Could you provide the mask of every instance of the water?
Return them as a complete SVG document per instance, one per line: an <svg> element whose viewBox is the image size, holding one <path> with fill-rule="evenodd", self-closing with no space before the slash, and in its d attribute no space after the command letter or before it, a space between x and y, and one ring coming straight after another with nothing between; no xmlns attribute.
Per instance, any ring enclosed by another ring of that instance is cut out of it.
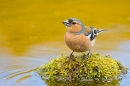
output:
<svg viewBox="0 0 130 86"><path fill-rule="evenodd" d="M91 52L97 52L106 55L110 54L113 58L119 60L122 64L128 68L130 68L130 39L130 4L129 6L130 1L128 0L120 1L122 0L112 0L106 1L102 0L98 1L92 0L85 0L81 1L77 0L68 0L64 1L56 0L57 1L49 0L48 1L40 0L35 1L29 0L0 0L0 86L52 86L48 82L42 81L34 72L34 70L50 60L62 54L66 54L66 55L70 54L71 50L66 46L64 42L65 26L61 22L71 17L75 17L80 19L86 25L94 26L94 27L106 29L108 31L99 35L97 39L96 45L93 47ZM125 76L123 78L118 85L122 86L129 86L130 78L130 72ZM74 84L71 82L70 86Z"/></svg>
<svg viewBox="0 0 130 86"><path fill-rule="evenodd" d="M35 69L41 66L41 64L48 62L51 59L59 55L59 54L57 53L62 51L62 54L64 50L63 50L59 48L59 49L52 48L46 47L40 45L39 47L37 44L37 47L31 46L33 47L29 49L31 49L30 52L34 52L36 50L37 52L33 53L35 56L33 57L28 55L24 56L16 56L12 57L8 56L1 56L0 65L0 86L37 86L47 86L44 81L41 80L39 76L37 76L34 72ZM127 51L130 51L130 49L126 47L130 45L130 41L129 41L127 42L122 43L117 46L117 49L113 50L108 50L102 51L102 49L98 49L98 51L105 55L109 54L107 53L111 54L114 59L118 59L122 64L128 68L130 68L129 61L130 63L129 55L130 57L130 53ZM125 76L124 76L120 83L120 86L129 86L130 76L130 72ZM44 54L38 54L38 52L38 51L41 52L40 51L46 52L50 51L50 53ZM69 54L71 52L65 52ZM125 47L124 45L125 43ZM94 86L96 86L95 84Z"/></svg>

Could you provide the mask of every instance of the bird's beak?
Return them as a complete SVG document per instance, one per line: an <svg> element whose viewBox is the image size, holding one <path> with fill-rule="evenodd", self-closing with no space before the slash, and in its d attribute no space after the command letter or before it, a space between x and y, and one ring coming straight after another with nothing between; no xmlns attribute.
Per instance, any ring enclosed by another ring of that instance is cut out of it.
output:
<svg viewBox="0 0 130 86"><path fill-rule="evenodd" d="M62 22L65 26L70 27L70 22L67 20L66 20Z"/></svg>

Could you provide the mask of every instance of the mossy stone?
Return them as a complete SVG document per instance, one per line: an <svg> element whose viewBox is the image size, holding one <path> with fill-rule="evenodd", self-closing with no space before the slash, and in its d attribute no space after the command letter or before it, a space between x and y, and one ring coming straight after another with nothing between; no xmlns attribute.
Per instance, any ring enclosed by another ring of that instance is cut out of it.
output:
<svg viewBox="0 0 130 86"><path fill-rule="evenodd" d="M65 55L58 56L58 57L51 60L47 63L42 65L40 68L38 68L36 72L39 73L37 74L43 78L41 79L49 80L66 81L101 81L105 82L106 81L110 81L119 79L119 78L122 73L122 69L123 71L123 73L127 73L127 68L124 67L119 61L115 60L114 61L110 55L106 56L104 56L100 54L91 54L91 55L89 58L87 55L83 54L83 55L74 56L69 59L68 56L63 56Z"/></svg>

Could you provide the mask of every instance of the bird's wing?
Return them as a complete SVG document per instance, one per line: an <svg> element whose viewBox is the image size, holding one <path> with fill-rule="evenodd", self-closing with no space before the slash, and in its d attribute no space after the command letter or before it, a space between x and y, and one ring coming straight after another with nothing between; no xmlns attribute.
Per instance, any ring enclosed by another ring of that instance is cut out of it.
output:
<svg viewBox="0 0 130 86"><path fill-rule="evenodd" d="M86 34L91 31L91 27L89 26L85 26L85 30L86 29L84 33L85 34Z"/></svg>
<svg viewBox="0 0 130 86"><path fill-rule="evenodd" d="M86 30L84 34L86 36L90 38L90 40L92 40L96 38L97 37L97 33L98 33L96 29L96 28L88 26L86 26Z"/></svg>

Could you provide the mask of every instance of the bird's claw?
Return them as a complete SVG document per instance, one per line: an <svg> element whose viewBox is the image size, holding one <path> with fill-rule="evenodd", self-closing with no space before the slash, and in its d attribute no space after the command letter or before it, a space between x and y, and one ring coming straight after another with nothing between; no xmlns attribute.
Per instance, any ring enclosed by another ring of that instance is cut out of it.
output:
<svg viewBox="0 0 130 86"><path fill-rule="evenodd" d="M91 53L88 53L87 56L87 58L91 56Z"/></svg>

